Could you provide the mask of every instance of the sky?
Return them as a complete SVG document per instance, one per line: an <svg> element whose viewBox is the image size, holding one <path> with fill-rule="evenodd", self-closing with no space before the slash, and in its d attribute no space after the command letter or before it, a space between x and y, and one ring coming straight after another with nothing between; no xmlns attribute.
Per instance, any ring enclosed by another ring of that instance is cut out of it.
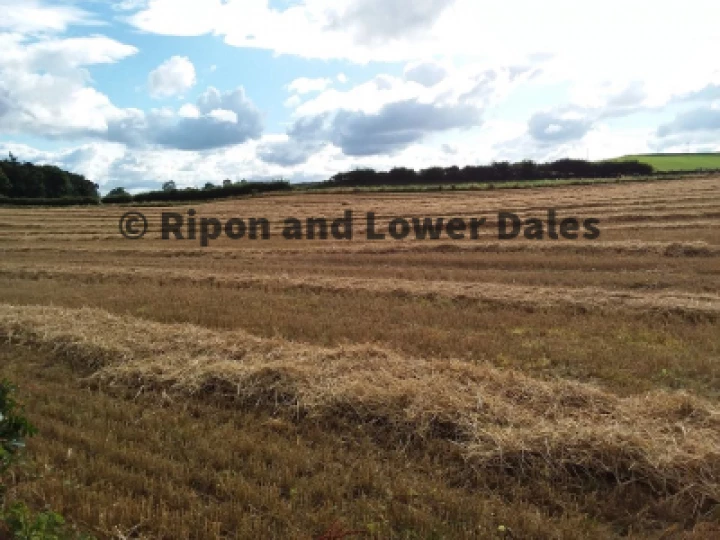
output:
<svg viewBox="0 0 720 540"><path fill-rule="evenodd" d="M11 152L23 161L50 163L84 175L100 185L102 193L121 186L133 192L155 188L172 179L180 188L213 182L283 178L296 182L324 180L336 173L356 168L460 166L529 159L544 161L566 157L598 160L631 153L720 151L720 4L714 0L633 0L571 0L243 0L0 0L0 156Z"/></svg>

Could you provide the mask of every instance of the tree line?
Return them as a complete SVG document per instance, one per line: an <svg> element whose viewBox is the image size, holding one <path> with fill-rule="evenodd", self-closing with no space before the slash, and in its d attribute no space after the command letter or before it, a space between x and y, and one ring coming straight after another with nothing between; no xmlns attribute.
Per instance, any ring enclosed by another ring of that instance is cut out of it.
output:
<svg viewBox="0 0 720 540"><path fill-rule="evenodd" d="M191 187L183 189L178 189L174 181L164 183L161 190L152 191L131 195L122 187L114 188L102 199L102 203L164 202L185 201L197 201L215 199L234 196L251 195L263 192L281 191L292 189L290 182L283 180L277 180L262 182L249 182L245 180L234 183L230 180L226 180L219 186L208 182L202 189Z"/></svg>
<svg viewBox="0 0 720 540"><path fill-rule="evenodd" d="M82 175L72 173L50 165L37 165L27 162L20 162L11 152L8 158L0 161L0 201L4 198L11 199L13 203L21 203L25 200L30 201L72 199L76 201L99 199L99 186L87 179Z"/></svg>
<svg viewBox="0 0 720 540"><path fill-rule="evenodd" d="M220 186L207 182L204 187L179 189L173 181L166 182L161 189L132 195L121 187L115 188L100 200L99 186L84 177L50 165L37 165L27 162L21 162L11 153L8 158L0 161L0 202L18 205L61 205L111 203L198 201L292 189L291 184L284 180L256 182L225 180ZM432 185L515 182L549 179L597 178L611 178L625 176L647 176L656 174L652 166L638 161L615 161L595 162L571 159L564 159L548 163L538 163L527 160L515 163L497 162L485 166L447 167L433 167L417 171L409 168L399 167L386 172L365 168L340 173L312 187L350 187L400 185Z"/></svg>
<svg viewBox="0 0 720 540"><path fill-rule="evenodd" d="M446 168L434 167L418 171L407 168L395 168L386 172L365 168L336 174L323 185L354 187L389 185L494 183L555 179L594 178L612 178L626 176L646 176L654 174L654 168L650 165L638 161L598 162L570 159L563 159L548 163L538 163L528 160L514 163L506 162L497 162L483 166L467 166L462 168L455 166Z"/></svg>

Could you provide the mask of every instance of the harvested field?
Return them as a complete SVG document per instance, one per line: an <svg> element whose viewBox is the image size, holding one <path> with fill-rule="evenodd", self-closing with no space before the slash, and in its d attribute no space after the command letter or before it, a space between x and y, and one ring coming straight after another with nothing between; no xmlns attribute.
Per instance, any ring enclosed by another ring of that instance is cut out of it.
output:
<svg viewBox="0 0 720 540"><path fill-rule="evenodd" d="M10 495L61 511L74 523L101 538L339 538L341 529L376 538L716 538L720 525L720 177L681 180L473 192L286 194L186 206L133 208L0 209L0 374L21 386L29 414L42 433L28 445L32 460L12 482ZM159 232L162 211L186 214L192 207L200 218L268 218L270 240L216 238L204 249L197 240L162 240ZM477 239L367 240L365 213L371 211L382 225L394 218L488 218ZM543 219L551 207L562 217L599 218L600 239L498 240L495 225L498 211ZM354 240L286 240L280 235L284 218L339 217L353 211ZM142 240L124 240L118 230L119 217L132 209L145 213L151 228Z"/></svg>

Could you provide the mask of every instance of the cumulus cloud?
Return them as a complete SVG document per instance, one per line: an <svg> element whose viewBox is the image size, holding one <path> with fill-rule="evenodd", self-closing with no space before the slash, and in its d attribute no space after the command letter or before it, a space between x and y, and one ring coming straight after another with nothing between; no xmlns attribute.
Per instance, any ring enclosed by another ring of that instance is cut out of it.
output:
<svg viewBox="0 0 720 540"><path fill-rule="evenodd" d="M696 108L679 114L671 122L661 125L658 129L657 133L659 137L664 137L691 132L714 132L716 138L720 129L720 109L709 106Z"/></svg>
<svg viewBox="0 0 720 540"><path fill-rule="evenodd" d="M711 102L715 100L720 100L720 83L711 82L703 87L685 94L677 97L675 101L680 103L687 102Z"/></svg>
<svg viewBox="0 0 720 540"><path fill-rule="evenodd" d="M291 139L283 141L275 141L267 142L258 147L257 154L258 158L267 163L289 167L305 164L311 156L317 153L325 146L322 142L316 141L293 140Z"/></svg>
<svg viewBox="0 0 720 540"><path fill-rule="evenodd" d="M313 92L320 92L332 85L332 80L328 78L310 78L303 77L293 80L287 87L288 90L301 95Z"/></svg>
<svg viewBox="0 0 720 540"><path fill-rule="evenodd" d="M147 114L139 110L126 110L110 122L106 136L108 140L123 143L133 147L158 146L181 150L204 150L240 144L260 137L262 133L262 118L258 108L246 97L244 89L240 87L233 91L223 93L211 86L198 99L195 105L183 106L177 114L169 109L156 109Z"/></svg>
<svg viewBox="0 0 720 540"><path fill-rule="evenodd" d="M448 72L446 77L440 82L430 87L399 77L383 74L379 74L366 81L345 90L331 88L299 105L295 112L295 117L314 116L321 113L341 110L360 111L370 114L375 114L386 105L414 99L420 103L432 103L450 105L456 103L471 104L481 109L485 109L504 98L522 79L513 76L510 68L498 68L490 70L481 65L467 65Z"/></svg>
<svg viewBox="0 0 720 540"><path fill-rule="evenodd" d="M345 91L329 89L295 109L295 118L284 139L267 142L261 146L259 156L265 162L289 166L301 164L329 146L339 149L347 157L365 157L397 154L428 139L432 136L482 125L484 112L491 103L505 95L519 79L515 70L510 68L488 70L478 66L469 65L452 71L445 71L442 80L427 86L408 79L381 74Z"/></svg>
<svg viewBox="0 0 720 540"><path fill-rule="evenodd" d="M633 81L619 92L616 94L609 97L607 104L610 109L617 109L622 110L628 108L634 108L642 105L648 96L646 91L642 82L638 81Z"/></svg>
<svg viewBox="0 0 720 540"><path fill-rule="evenodd" d="M35 38L13 34L0 34L0 45L4 53L0 58L0 129L6 133L20 133L57 139L90 138L129 145L134 147L159 146L184 150L215 148L238 144L260 137L262 130L262 117L255 105L248 99L242 87L226 93L210 88L200 96L196 104L187 104L177 112L167 109L158 109L147 112L136 109L123 109L114 105L107 96L92 86L86 67L94 65L116 63L138 52L136 48L104 36L94 36L64 39L47 36ZM187 58L172 57L150 75L150 87L155 95L173 95L186 90L195 83L195 69Z"/></svg>
<svg viewBox="0 0 720 540"><path fill-rule="evenodd" d="M554 111L542 112L534 114L529 121L528 126L530 135L537 141L543 143L563 143L580 139L584 137L592 128L593 122L580 112L569 110L556 110Z"/></svg>
<svg viewBox="0 0 720 540"><path fill-rule="evenodd" d="M137 53L138 49L133 46L125 44L101 35L84 37L59 39L46 39L35 42L29 42L19 37L15 38L14 43L8 43L8 49L4 57L0 59L0 65L7 69L22 69L28 71L41 71L55 73L61 73L66 76L83 75L77 68L101 64L112 64Z"/></svg>
<svg viewBox="0 0 720 540"><path fill-rule="evenodd" d="M412 100L387 105L376 114L369 115L362 112L342 111L338 112L329 127L330 141L341 148L346 155L357 156L391 153L421 141L427 134L458 128L475 126L481 124L481 111L470 105L461 104L451 105L441 105L421 103Z"/></svg>
<svg viewBox="0 0 720 540"><path fill-rule="evenodd" d="M688 9L680 10L671 2L610 0L588 6L561 0L511 0L492 4L470 0L305 0L299 2L269 2L265 0L150 0L130 18L131 23L142 30L164 35L201 35L210 33L224 37L228 44L311 58L343 58L363 63L374 61L403 61L460 55L492 62L503 62L532 55L554 53L564 58L563 75L581 81L594 73L612 80L627 79L642 66L642 72L672 83L675 69L684 71L680 80L687 79L686 71L708 74L707 62L693 61L717 45L715 22L720 16L720 5L702 0L689 0ZM623 40L608 39L608 28L612 28L615 36L632 35L641 46L629 48ZM704 17L695 16L700 9Z"/></svg>
<svg viewBox="0 0 720 540"><path fill-rule="evenodd" d="M436 85L452 96L445 104L459 100L440 64L428 63L427 59L475 62L488 66L507 65L521 66L502 84L513 85L513 75L533 84L520 94L515 109L501 109L515 119L522 116L528 137L547 151L550 146L561 148L579 141L621 118L643 112L643 122L653 123L653 115L669 105L691 101L706 103L720 96L720 63L707 60L707 51L717 48L716 20L720 17L720 4L691 0L688 9L678 11L671 2L609 0L602 4L585 5L561 0L511 0L490 5L472 0L306 0L272 5L264 0L187 0L181 4L170 0L150 0L133 21L141 29L162 34L195 35L210 33L222 36L229 45L270 50L275 53L322 59L344 59L363 64L376 61L407 62L404 80L431 89ZM416 99L421 103L441 103L439 95L423 96L380 76L370 84L359 85L348 92L326 89L312 99L287 101L286 107L297 107L294 118L344 110L373 116L389 104ZM465 101L487 102L477 106L493 112L492 94L498 91L481 78L474 89L462 82ZM288 138L281 150L297 161L315 148L304 144L297 153L288 150L295 140ZM609 27L615 35L632 35L639 46L628 48L626 41L607 39ZM666 131L700 123L699 119L687 118L662 128ZM702 5L703 17L697 18L693 4ZM350 137L334 137L351 147ZM619 19L614 15L621 10L625 16Z"/></svg>
<svg viewBox="0 0 720 540"><path fill-rule="evenodd" d="M482 121L481 110L471 105L461 103L449 105L445 104L422 103L416 100L407 100L388 104L375 113L342 109L313 116L299 118L288 131L288 141L269 144L261 149L260 158L268 162L289 165L301 164L328 142L339 148L347 156L368 156L394 153L422 140L430 134L458 128L465 128L479 125Z"/></svg>
<svg viewBox="0 0 720 540"><path fill-rule="evenodd" d="M411 63L404 69L404 76L406 80L415 82L427 87L431 87L442 81L447 75L447 70L442 66L438 64L430 62Z"/></svg>
<svg viewBox="0 0 720 540"><path fill-rule="evenodd" d="M119 11L131 11L136 10L147 7L148 0L120 0L112 4L112 9Z"/></svg>
<svg viewBox="0 0 720 540"><path fill-rule="evenodd" d="M431 28L442 14L453 4L456 0L415 0L411 2L404 0L353 0L344 10L331 12L330 18L327 27L332 30L350 30L358 42L382 42L416 35Z"/></svg>
<svg viewBox="0 0 720 540"><path fill-rule="evenodd" d="M178 111L178 116L186 118L197 118L200 116L200 112L198 108L194 105L187 103L182 105Z"/></svg>
<svg viewBox="0 0 720 540"><path fill-rule="evenodd" d="M238 116L236 112L224 109L216 109L209 112L208 116L212 118L221 122L225 122L233 124L237 124L238 120Z"/></svg>
<svg viewBox="0 0 720 540"><path fill-rule="evenodd" d="M99 23L87 11L71 5L53 5L37 0L24 0L20 3L16 0L0 0L0 11L3 15L0 19L0 29L23 34L42 32L62 32L72 25L91 25Z"/></svg>
<svg viewBox="0 0 720 540"><path fill-rule="evenodd" d="M266 49L281 54L296 55L309 58L344 58L363 63L371 61L398 61L426 58L437 53L451 54L458 51L460 45L476 40L479 34L475 25L483 20L475 0L333 0L308 0L271 6L266 0L152 0L129 18L130 23L144 31L165 35L196 36L210 33L224 37L226 42L232 46ZM494 41L488 40L481 48Z"/></svg>
<svg viewBox="0 0 720 540"><path fill-rule="evenodd" d="M301 104L302 103L302 99L299 95L296 94L291 96L282 104L286 107L289 108L294 108Z"/></svg>
<svg viewBox="0 0 720 540"><path fill-rule="evenodd" d="M86 66L114 63L136 53L136 48L103 36L62 39L47 37L36 39L25 36L0 34L0 45L4 53L0 57L0 93L3 97L5 112L0 119L0 128L9 133L27 133L49 137L80 136L106 129L108 116L115 113L116 109L105 95L88 85Z"/></svg>
<svg viewBox="0 0 720 540"><path fill-rule="evenodd" d="M196 74L194 64L186 57L174 56L164 62L157 68L150 73L148 77L148 87L151 95L155 98L161 98L174 96L182 94L196 84Z"/></svg>
<svg viewBox="0 0 720 540"><path fill-rule="evenodd" d="M1 117L8 113L13 105L10 100L9 92L7 90L0 88L0 117Z"/></svg>
<svg viewBox="0 0 720 540"><path fill-rule="evenodd" d="M528 133L537 142L547 145L558 145L583 139L589 132L603 122L631 115L643 111L657 110L648 99L649 95L645 84L638 80L627 83L610 83L597 87L576 89L574 102L557 106L551 109L537 112L531 116L528 122Z"/></svg>
<svg viewBox="0 0 720 540"><path fill-rule="evenodd" d="M175 0L149 0L145 5L137 6L140 10L130 16L127 21L143 30L165 35L186 36L196 36L211 32L221 21L223 16L222 9L222 2L218 0L194 0L179 2Z"/></svg>

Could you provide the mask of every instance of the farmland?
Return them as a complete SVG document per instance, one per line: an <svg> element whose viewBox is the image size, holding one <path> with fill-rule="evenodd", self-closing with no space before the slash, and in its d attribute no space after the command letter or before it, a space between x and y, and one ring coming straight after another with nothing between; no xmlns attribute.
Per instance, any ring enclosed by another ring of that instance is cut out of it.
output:
<svg viewBox="0 0 720 540"><path fill-rule="evenodd" d="M673 171L695 171L701 169L715 170L720 169L720 153L667 153L665 154L652 154L630 155L618 158L618 161L637 161L651 165L658 171L662 172Z"/></svg>
<svg viewBox="0 0 720 540"><path fill-rule="evenodd" d="M149 234L135 242L121 237L117 221L131 207L53 208L0 208L0 374L17 384L40 435L28 443L29 460L12 480L10 495L38 508L53 507L78 526L100 538L338 538L343 530L378 538L715 538L720 526L720 177L690 179L487 191L289 193L184 206L137 208L149 219ZM271 225L269 240L215 238L204 248L198 240L162 240L159 230L163 210L186 214L190 210L219 219L265 217ZM493 229L498 212L543 218L551 207L562 217L598 218L601 235L596 239L499 240ZM384 228L392 218L489 218L477 239L367 240L365 214L372 211ZM336 217L353 210L354 240L286 240L281 235L284 218Z"/></svg>

